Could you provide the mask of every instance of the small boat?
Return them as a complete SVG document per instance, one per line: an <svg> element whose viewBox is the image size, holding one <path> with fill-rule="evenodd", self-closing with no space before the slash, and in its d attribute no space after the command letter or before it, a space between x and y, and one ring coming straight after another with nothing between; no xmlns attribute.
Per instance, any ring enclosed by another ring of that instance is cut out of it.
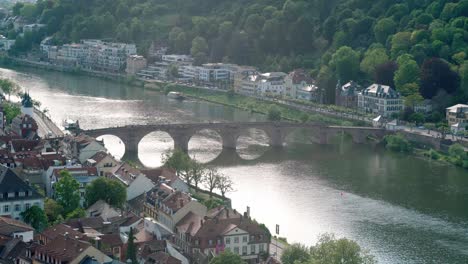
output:
<svg viewBox="0 0 468 264"><path fill-rule="evenodd" d="M79 122L78 120L66 119L65 121L64 119L63 125L66 130L74 130L79 129Z"/></svg>
<svg viewBox="0 0 468 264"><path fill-rule="evenodd" d="M182 100L186 98L185 97L182 93L173 91L172 91L170 92L169 92L167 96L172 99Z"/></svg>

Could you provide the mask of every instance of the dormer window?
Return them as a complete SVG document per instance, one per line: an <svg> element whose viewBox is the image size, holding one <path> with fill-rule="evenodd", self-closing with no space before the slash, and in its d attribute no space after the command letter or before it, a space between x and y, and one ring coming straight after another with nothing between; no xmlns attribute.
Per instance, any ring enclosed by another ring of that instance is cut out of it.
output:
<svg viewBox="0 0 468 264"><path fill-rule="evenodd" d="M209 240L209 244L210 246L213 245L213 240Z"/></svg>
<svg viewBox="0 0 468 264"><path fill-rule="evenodd" d="M14 198L15 197L15 193L13 192L9 192L8 194L8 198Z"/></svg>
<svg viewBox="0 0 468 264"><path fill-rule="evenodd" d="M19 193L19 197L24 197L25 196L25 192L21 191Z"/></svg>

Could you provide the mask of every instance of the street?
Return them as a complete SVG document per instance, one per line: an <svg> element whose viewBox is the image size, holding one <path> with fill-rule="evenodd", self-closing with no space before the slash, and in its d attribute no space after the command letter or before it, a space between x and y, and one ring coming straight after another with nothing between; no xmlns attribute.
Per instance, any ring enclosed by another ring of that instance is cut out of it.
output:
<svg viewBox="0 0 468 264"><path fill-rule="evenodd" d="M34 115L33 117L36 122L38 126L38 135L42 138L50 138L63 137L64 135L63 131L46 116L41 112L37 109L34 109Z"/></svg>

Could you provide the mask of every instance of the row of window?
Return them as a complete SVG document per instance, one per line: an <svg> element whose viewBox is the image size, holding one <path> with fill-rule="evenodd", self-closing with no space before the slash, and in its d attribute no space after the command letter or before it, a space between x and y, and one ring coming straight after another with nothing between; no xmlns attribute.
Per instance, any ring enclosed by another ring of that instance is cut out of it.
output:
<svg viewBox="0 0 468 264"><path fill-rule="evenodd" d="M225 239L225 243L226 245L231 244L231 239L230 237L226 237ZM246 243L247 241L248 243L248 236L242 236L242 242ZM239 243L239 236L235 236L237 237L234 237L233 243Z"/></svg>
<svg viewBox="0 0 468 264"><path fill-rule="evenodd" d="M241 255L239 254L246 255L248 254L248 246L242 246L242 250L240 253L240 247L235 246L235 247L232 248L232 251L236 254ZM256 254L256 246L257 245L253 244L251 245L250 246L250 255L252 255ZM261 252L265 251L264 244L260 244L258 248L259 250L259 252ZM230 247L226 247L225 250L227 251L231 251L231 249Z"/></svg>
<svg viewBox="0 0 468 264"><path fill-rule="evenodd" d="M13 209L11 206L7 204L8 205L4 205L2 209L1 207L3 213L8 213L12 210L16 212L18 212L22 211L21 208L21 204L15 204ZM31 204L29 203L25 203L24 206L24 210L28 210L31 206ZM39 206L39 204L37 202L33 204Z"/></svg>

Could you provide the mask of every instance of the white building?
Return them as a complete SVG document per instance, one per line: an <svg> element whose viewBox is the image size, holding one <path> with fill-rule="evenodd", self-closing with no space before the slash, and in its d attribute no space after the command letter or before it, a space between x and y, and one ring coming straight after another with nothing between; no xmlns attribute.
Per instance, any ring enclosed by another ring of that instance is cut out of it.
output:
<svg viewBox="0 0 468 264"><path fill-rule="evenodd" d="M273 72L269 73L266 73L260 74L258 78L259 78L257 88L257 94L260 94L262 96L283 96L285 93L285 78L287 74L282 72Z"/></svg>
<svg viewBox="0 0 468 264"><path fill-rule="evenodd" d="M193 59L192 57L188 55L183 55L169 54L167 55L162 55L162 61L164 62L180 64L192 64L194 60Z"/></svg>
<svg viewBox="0 0 468 264"><path fill-rule="evenodd" d="M284 79L285 83L285 88L284 97L295 99L298 99L310 101L319 101L319 97L317 94L319 90L314 79L303 69L296 69L288 74Z"/></svg>
<svg viewBox="0 0 468 264"><path fill-rule="evenodd" d="M35 205L43 209L44 207L44 201L42 196L30 185L22 180L10 169L0 164L0 216L8 216L14 219L21 219L21 213Z"/></svg>
<svg viewBox="0 0 468 264"><path fill-rule="evenodd" d="M201 67L197 66L187 65L183 65L178 67L178 71L179 77L189 80L198 80L200 77Z"/></svg>
<svg viewBox="0 0 468 264"><path fill-rule="evenodd" d="M399 113L404 107L402 98L398 92L389 86L382 85L378 84L373 84L362 91L358 95L358 108L363 111L370 113L381 115L384 117L389 117L395 113Z"/></svg>
<svg viewBox="0 0 468 264"><path fill-rule="evenodd" d="M212 82L224 80L230 80L230 71L228 65L220 63L209 63L207 64L203 64L201 68L200 67L199 78L200 80L208 82Z"/></svg>
<svg viewBox="0 0 468 264"><path fill-rule="evenodd" d="M2 35L0 35L0 51L6 51L10 50L11 47L15 44L15 40L12 40L8 39Z"/></svg>

